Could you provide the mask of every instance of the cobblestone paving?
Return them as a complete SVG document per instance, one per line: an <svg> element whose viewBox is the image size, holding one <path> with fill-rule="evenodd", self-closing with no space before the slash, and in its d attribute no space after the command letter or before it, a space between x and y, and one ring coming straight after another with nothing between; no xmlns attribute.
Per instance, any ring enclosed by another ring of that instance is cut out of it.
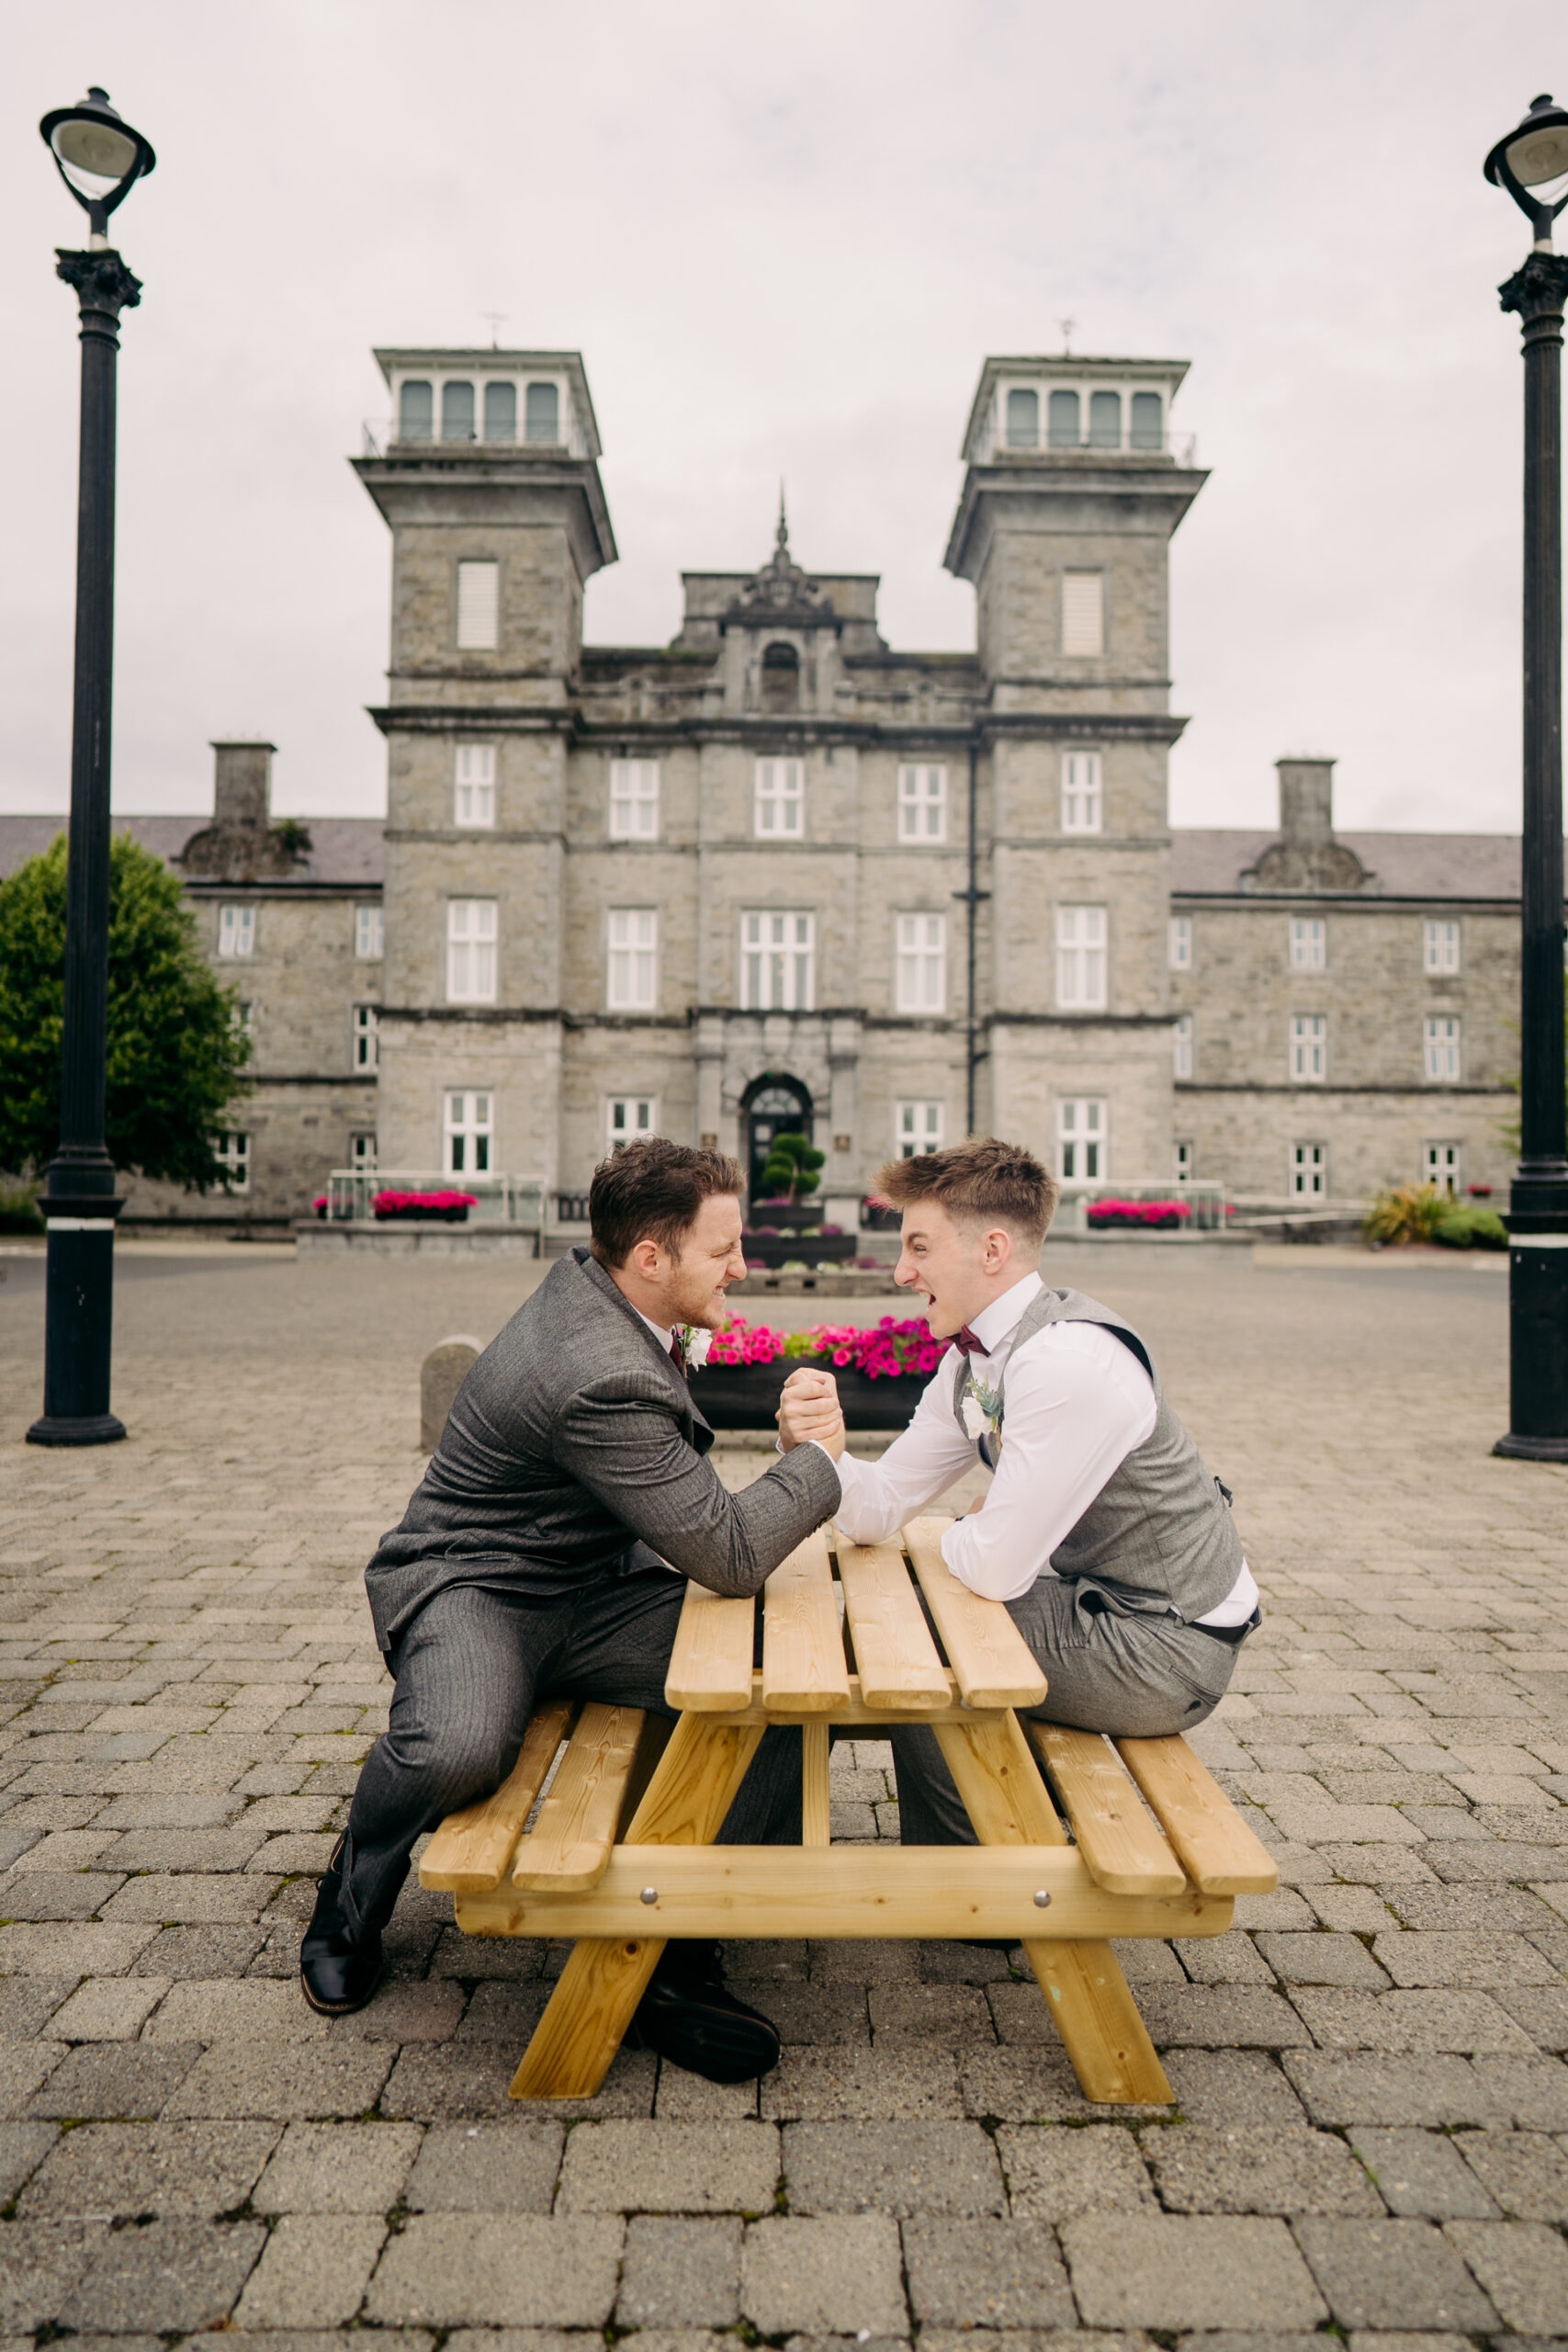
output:
<svg viewBox="0 0 1568 2352"><path fill-rule="evenodd" d="M38 1396L42 1303L36 1261L0 1261L0 1420L6 1450L0 1694L0 2352L67 2333L136 2347L226 2325L272 2352L327 2352L333 2330L368 2328L392 2352L559 2352L636 2333L640 2352L908 2341L942 2352L976 2327L1006 2352L1067 2336L1086 2352L1187 2341L1249 2352L1338 2331L1360 2352L1568 2337L1568 1474L1488 1456L1504 1419L1505 1284L1495 1266L1177 1263L1126 1253L1066 1275L1129 1311L1161 1353L1174 1396L1228 1482L1271 1615L1201 1746L1280 1859L1282 1891L1244 1902L1226 1938L1123 1951L1179 2099L1175 2112L1091 2108L1078 2095L1033 1983L1002 1955L933 1945L737 1945L730 1969L781 2024L786 2056L762 2085L723 2090L624 2055L595 2100L540 2112L511 2105L505 2086L562 1951L458 1938L447 1899L408 1890L389 1935L390 1981L360 2018L328 2024L305 2010L293 1980L299 1927L387 1696L358 1585L363 1559L416 1478L416 1363L440 1337L495 1329L533 1270L314 1265L234 1249L197 1259L128 1253L118 1293L117 1396L130 1442L79 1455L21 1447ZM851 1839L897 1834L885 1750L835 1753L835 1828Z"/></svg>

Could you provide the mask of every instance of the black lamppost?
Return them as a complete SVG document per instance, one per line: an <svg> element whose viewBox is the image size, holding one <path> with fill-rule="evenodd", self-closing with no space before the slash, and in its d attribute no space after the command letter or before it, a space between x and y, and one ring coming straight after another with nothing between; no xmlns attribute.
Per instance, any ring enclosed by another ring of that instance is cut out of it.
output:
<svg viewBox="0 0 1568 2352"><path fill-rule="evenodd" d="M114 1228L122 1203L115 1197L115 1170L105 1148L115 473L116 367L119 311L139 302L141 285L107 242L108 219L136 181L154 168L154 151L94 86L79 105L48 113L39 127L62 178L90 219L88 250L57 249L57 272L79 296L82 354L74 683L60 1138L41 1204L48 1237L44 1412L26 1433L34 1443L85 1445L123 1438L124 1427L109 1410Z"/></svg>
<svg viewBox="0 0 1568 2352"><path fill-rule="evenodd" d="M1568 259L1552 252L1551 226L1568 194L1551 201L1536 192L1568 176L1568 113L1544 95L1485 159L1485 176L1511 195L1533 224L1534 246L1520 269L1499 288L1502 308L1521 317L1525 369L1523 623L1523 828L1521 997L1521 1155L1510 1195L1510 1430L1493 1448L1496 1454L1568 1462L1568 1102L1564 1074L1564 888L1562 747L1562 557L1561 365Z"/></svg>

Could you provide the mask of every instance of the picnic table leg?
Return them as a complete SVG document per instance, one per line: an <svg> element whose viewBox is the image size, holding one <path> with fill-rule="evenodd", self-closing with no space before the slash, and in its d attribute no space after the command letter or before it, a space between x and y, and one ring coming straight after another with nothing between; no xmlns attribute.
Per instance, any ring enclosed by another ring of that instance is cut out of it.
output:
<svg viewBox="0 0 1568 2352"><path fill-rule="evenodd" d="M590 2098L599 2089L664 1948L665 1938L582 1939L576 1943L510 2086L511 2098ZM689 1712L682 1714L620 1842L642 1844L708 1844L714 1841L762 1736L762 1726L723 1725Z"/></svg>
<svg viewBox="0 0 1568 2352"><path fill-rule="evenodd" d="M802 1845L807 1847L826 1847L830 1843L829 1728L827 1719L807 1722L802 1728L802 1791L803 1811Z"/></svg>
<svg viewBox="0 0 1568 2352"><path fill-rule="evenodd" d="M1171 2103L1173 2095L1110 1942L1025 1938L1022 1943L1086 2098L1102 2103ZM1013 1713L994 1719L931 1725L981 1844L1063 1845L1066 1838Z"/></svg>

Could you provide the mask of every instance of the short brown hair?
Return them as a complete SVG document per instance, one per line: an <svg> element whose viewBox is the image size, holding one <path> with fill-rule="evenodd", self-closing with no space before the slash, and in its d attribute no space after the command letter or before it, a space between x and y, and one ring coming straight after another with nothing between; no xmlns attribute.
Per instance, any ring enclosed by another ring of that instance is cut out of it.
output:
<svg viewBox="0 0 1568 2352"><path fill-rule="evenodd" d="M1037 1248L1043 1243L1059 1199L1059 1185L1043 1165L1022 1148L992 1137L969 1137L963 1144L887 1163L874 1179L879 1191L892 1205L903 1211L923 1202L935 1202L956 1220L1003 1224Z"/></svg>
<svg viewBox="0 0 1568 2352"><path fill-rule="evenodd" d="M678 1259L682 1242L697 1217L704 1201L715 1195L741 1194L743 1176L738 1161L713 1149L689 1148L657 1136L633 1140L600 1164L594 1171L589 1193L590 1245L593 1258L607 1268L623 1266L638 1240L652 1239Z"/></svg>

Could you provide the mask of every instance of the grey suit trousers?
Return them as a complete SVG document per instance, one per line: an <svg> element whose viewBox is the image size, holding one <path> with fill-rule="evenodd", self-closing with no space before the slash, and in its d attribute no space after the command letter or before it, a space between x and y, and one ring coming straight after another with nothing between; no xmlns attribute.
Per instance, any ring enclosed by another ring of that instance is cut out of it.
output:
<svg viewBox="0 0 1568 2352"><path fill-rule="evenodd" d="M1005 1606L1048 1679L1048 1697L1043 1706L1027 1712L1039 1719L1117 1736L1159 1736L1192 1729L1211 1714L1228 1686L1241 1644L1232 1645L1171 1617L1114 1613L1085 1589L1047 1573L1026 1593ZM901 1841L907 1845L976 1842L975 1832L931 1729L913 1724L891 1731L899 1803Z"/></svg>
<svg viewBox="0 0 1568 2352"><path fill-rule="evenodd" d="M501 1588L453 1585L439 1589L401 1631L390 1660L397 1681L388 1727L367 1758L353 1799L344 1858L342 1905L356 1935L386 1924L408 1871L412 1845L448 1813L490 1794L512 1770L536 1698L556 1694L629 1705L669 1716L663 1685L685 1590L685 1579L651 1565L555 1600ZM799 1731L773 1726L765 1736L720 1833L722 1843L797 1842L802 1832Z"/></svg>

